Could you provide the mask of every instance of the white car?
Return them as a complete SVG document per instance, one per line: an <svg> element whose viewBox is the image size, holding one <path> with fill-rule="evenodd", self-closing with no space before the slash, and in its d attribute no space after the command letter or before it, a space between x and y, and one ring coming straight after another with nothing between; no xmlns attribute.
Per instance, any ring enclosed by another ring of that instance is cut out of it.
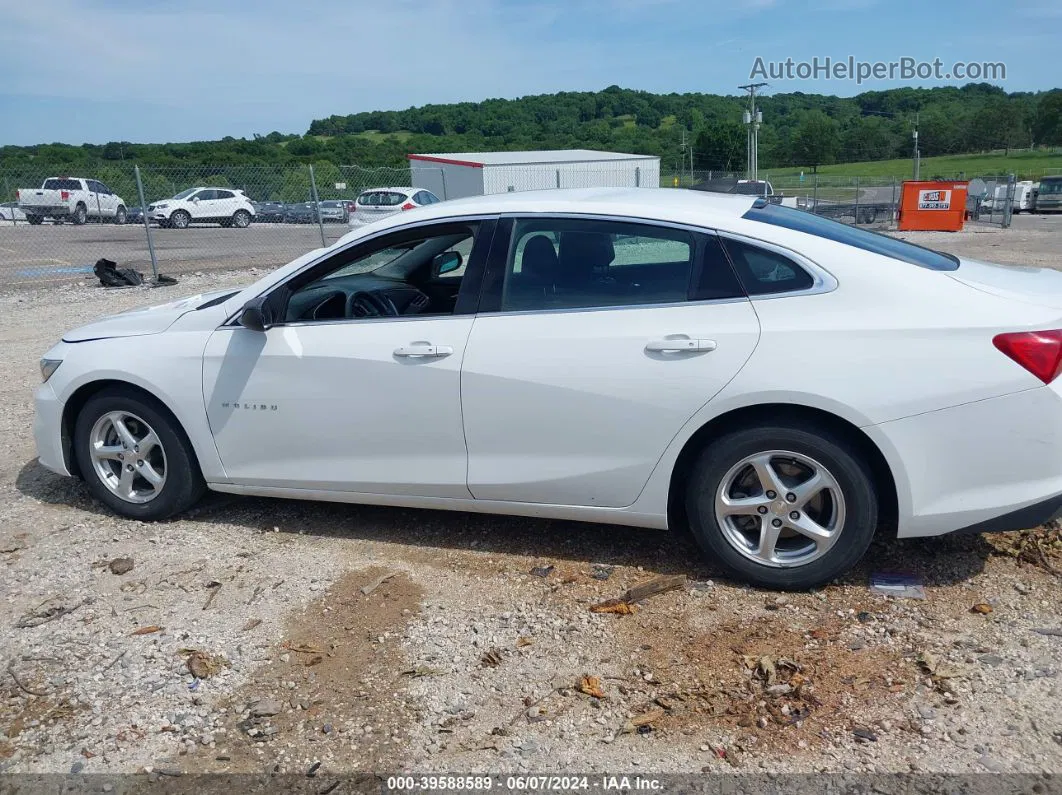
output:
<svg viewBox="0 0 1062 795"><path fill-rule="evenodd" d="M224 227L246 228L254 221L256 212L253 204L241 190L226 188L196 187L184 191L171 198L148 206L148 218L163 227L184 229L193 223L217 223Z"/></svg>
<svg viewBox="0 0 1062 795"><path fill-rule="evenodd" d="M954 257L749 197L676 190L596 189L524 192L452 201L385 219L299 258L242 290L204 295L104 319L68 333L41 361L44 383L37 389L35 435L41 464L57 473L82 477L97 498L122 516L158 520L190 508L207 489L230 493L585 520L661 529L686 520L708 554L746 581L777 588L803 588L828 581L860 560L878 527L901 538L1032 527L1057 515L1062 498L1062 275L1050 269L1004 267Z"/></svg>
<svg viewBox="0 0 1062 795"><path fill-rule="evenodd" d="M0 220L9 221L26 221L26 215L20 208L17 202L12 201L8 202L0 203Z"/></svg>
<svg viewBox="0 0 1062 795"><path fill-rule="evenodd" d="M403 187L387 187L364 190L355 200L353 212L349 215L349 224L356 227L371 223L403 211L439 203L441 200L433 193L426 189Z"/></svg>

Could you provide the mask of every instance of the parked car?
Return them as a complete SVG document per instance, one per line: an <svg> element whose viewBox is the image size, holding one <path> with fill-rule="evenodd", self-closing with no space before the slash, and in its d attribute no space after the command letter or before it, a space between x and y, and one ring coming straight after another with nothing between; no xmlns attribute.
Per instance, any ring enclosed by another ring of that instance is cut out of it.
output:
<svg viewBox="0 0 1062 795"><path fill-rule="evenodd" d="M154 203L147 208L150 220L157 222L162 227L184 229L193 223L216 223L224 227L246 228L255 220L256 210L243 191L227 188L195 187L184 191L169 199Z"/></svg>
<svg viewBox="0 0 1062 795"><path fill-rule="evenodd" d="M40 189L20 188L17 192L19 208L24 212L28 223L38 225L47 217L59 222L69 219L75 225L85 224L90 218L102 221L108 220L120 224L125 222L127 208L123 199L115 194L103 183L90 179L63 177L50 177L44 181Z"/></svg>
<svg viewBox="0 0 1062 795"><path fill-rule="evenodd" d="M317 223L317 211L313 202L304 202L285 205L283 221L286 223Z"/></svg>
<svg viewBox="0 0 1062 795"><path fill-rule="evenodd" d="M687 523L706 553L741 579L767 587L804 588L830 581L860 560L879 527L902 538L1033 527L1060 514L1062 493L1062 274L1048 268L1009 268L945 254L749 196L612 188L501 194L453 201L380 220L269 274L243 290L212 293L103 319L67 333L42 359L34 428L40 463L59 474L81 476L94 496L122 516L154 521L188 510L206 491L534 516L659 528Z"/></svg>
<svg viewBox="0 0 1062 795"><path fill-rule="evenodd" d="M12 201L8 202L0 203L0 220L5 221L26 221L26 215L19 206L17 202Z"/></svg>
<svg viewBox="0 0 1062 795"><path fill-rule="evenodd" d="M278 223L283 222L286 207L283 203L274 201L267 201L263 202L252 202L255 210L255 220L260 223Z"/></svg>
<svg viewBox="0 0 1062 795"><path fill-rule="evenodd" d="M349 215L348 202L345 200L324 200L320 202L320 209L322 221L326 223L332 222L346 224L349 220Z"/></svg>
<svg viewBox="0 0 1062 795"><path fill-rule="evenodd" d="M1062 210L1062 175L1042 178L1037 189L1035 204L1035 211L1039 213L1057 211Z"/></svg>
<svg viewBox="0 0 1062 795"><path fill-rule="evenodd" d="M362 192L355 201L355 210L350 216L350 224L356 226L372 223L382 218L402 211L438 203L440 199L429 190L405 187L372 188Z"/></svg>

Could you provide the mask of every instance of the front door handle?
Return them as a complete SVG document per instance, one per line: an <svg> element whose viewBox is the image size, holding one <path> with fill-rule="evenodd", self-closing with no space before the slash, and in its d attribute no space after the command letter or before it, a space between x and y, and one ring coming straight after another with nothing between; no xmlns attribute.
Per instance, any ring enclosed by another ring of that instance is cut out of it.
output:
<svg viewBox="0 0 1062 795"><path fill-rule="evenodd" d="M400 347L394 350L394 356L406 358L441 358L453 354L453 348L449 346L435 345L428 342L415 342L408 345Z"/></svg>
<svg viewBox="0 0 1062 795"><path fill-rule="evenodd" d="M647 352L670 353L699 352L706 352L715 350L717 346L715 340L684 337L668 338L649 341L644 348Z"/></svg>

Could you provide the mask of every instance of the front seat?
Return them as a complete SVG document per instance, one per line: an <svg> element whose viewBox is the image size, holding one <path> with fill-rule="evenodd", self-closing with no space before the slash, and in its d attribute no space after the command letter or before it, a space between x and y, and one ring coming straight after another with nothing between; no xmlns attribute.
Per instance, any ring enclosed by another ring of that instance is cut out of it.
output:
<svg viewBox="0 0 1062 795"><path fill-rule="evenodd" d="M556 282L557 286L574 287L589 287L595 276L603 276L607 274L608 265L615 259L615 252L611 238L608 234L591 232L573 232L563 232L560 237L559 266Z"/></svg>
<svg viewBox="0 0 1062 795"><path fill-rule="evenodd" d="M529 285L548 289L552 287L558 270L559 260L552 241L544 235L535 235L529 239L525 245L521 260L521 268L522 280Z"/></svg>
<svg viewBox="0 0 1062 795"><path fill-rule="evenodd" d="M513 289L510 293L511 302L521 305L527 304L533 308L539 304L547 293L552 292L558 269L558 257L552 241L545 235L539 234L530 238L526 243L520 261L521 271L513 281Z"/></svg>

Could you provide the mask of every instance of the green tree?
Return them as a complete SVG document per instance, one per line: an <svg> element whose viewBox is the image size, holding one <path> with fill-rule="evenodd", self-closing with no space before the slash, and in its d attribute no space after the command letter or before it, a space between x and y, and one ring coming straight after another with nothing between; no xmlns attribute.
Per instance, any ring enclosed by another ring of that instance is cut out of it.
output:
<svg viewBox="0 0 1062 795"><path fill-rule="evenodd" d="M793 135L793 156L798 161L795 165L810 165L816 174L819 166L833 162L839 147L839 139L837 123L821 111L810 111L803 116Z"/></svg>

